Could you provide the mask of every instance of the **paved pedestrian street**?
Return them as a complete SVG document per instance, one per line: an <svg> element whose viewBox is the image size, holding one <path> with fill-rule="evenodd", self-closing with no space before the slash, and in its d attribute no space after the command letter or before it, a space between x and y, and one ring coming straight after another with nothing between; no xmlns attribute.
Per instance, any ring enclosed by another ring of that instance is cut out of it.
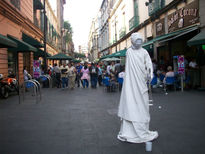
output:
<svg viewBox="0 0 205 154"><path fill-rule="evenodd" d="M0 154L137 154L150 153L145 151L145 144L132 144L119 141L116 137L118 133L120 125L120 120L117 116L117 109L120 96L120 92L112 93L107 93L101 87L96 89L89 89L77 88L73 91L69 90L53 89L43 89L42 100L39 104L35 104L35 101L27 99L21 104L18 104L18 96L12 96L5 100L0 99ZM162 91L158 90L153 93L154 103L150 106L151 122L150 130L158 130L160 137L153 142L152 154L205 154L205 93L197 91L171 92L165 96Z"/></svg>

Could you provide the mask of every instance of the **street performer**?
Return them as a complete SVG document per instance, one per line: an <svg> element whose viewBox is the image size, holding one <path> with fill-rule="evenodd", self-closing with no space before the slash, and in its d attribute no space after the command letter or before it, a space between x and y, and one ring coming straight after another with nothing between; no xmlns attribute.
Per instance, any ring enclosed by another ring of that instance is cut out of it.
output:
<svg viewBox="0 0 205 154"><path fill-rule="evenodd" d="M119 140L134 143L142 143L154 140L158 137L158 131L150 131L149 128L150 117L149 110L149 100L147 82L151 79L153 75L153 71L152 62L148 53L145 49L142 48L143 39L139 33L133 33L131 36L131 40L132 46L127 50L126 57L126 64L124 81L120 101L119 106L118 115L121 119L121 126L120 131L117 137Z"/></svg>

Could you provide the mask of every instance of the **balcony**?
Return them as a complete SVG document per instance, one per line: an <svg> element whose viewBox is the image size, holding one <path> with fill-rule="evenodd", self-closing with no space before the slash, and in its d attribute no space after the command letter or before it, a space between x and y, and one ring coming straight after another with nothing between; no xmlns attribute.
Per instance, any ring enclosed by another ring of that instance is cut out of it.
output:
<svg viewBox="0 0 205 154"><path fill-rule="evenodd" d="M139 16L136 16L132 17L129 21L129 30L131 31L132 30L139 25Z"/></svg>
<svg viewBox="0 0 205 154"><path fill-rule="evenodd" d="M148 8L149 16L151 16L156 12L163 8L165 5L165 0L155 0L154 2L150 3L149 2Z"/></svg>
<svg viewBox="0 0 205 154"><path fill-rule="evenodd" d="M120 39L124 37L126 34L126 27L122 27L119 32L119 37Z"/></svg>

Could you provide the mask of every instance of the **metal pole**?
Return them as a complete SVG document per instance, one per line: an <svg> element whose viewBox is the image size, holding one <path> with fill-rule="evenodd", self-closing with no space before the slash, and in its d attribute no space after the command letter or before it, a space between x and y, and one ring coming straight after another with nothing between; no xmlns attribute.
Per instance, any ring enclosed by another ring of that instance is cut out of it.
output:
<svg viewBox="0 0 205 154"><path fill-rule="evenodd" d="M46 9L45 4L46 6L45 0L44 1L44 7L43 12L44 10L44 65L45 69L44 67L44 73L47 72L47 59L46 46L46 32L47 28L46 25L47 27L46 20Z"/></svg>

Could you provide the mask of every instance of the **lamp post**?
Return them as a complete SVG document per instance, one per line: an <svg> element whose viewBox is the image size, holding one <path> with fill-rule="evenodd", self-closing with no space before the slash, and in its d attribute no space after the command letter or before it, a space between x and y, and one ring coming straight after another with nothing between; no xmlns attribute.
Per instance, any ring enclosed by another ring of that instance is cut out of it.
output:
<svg viewBox="0 0 205 154"><path fill-rule="evenodd" d="M46 38L46 32L47 28L46 25L47 27L46 21L47 23L46 18L46 9L45 4L46 6L45 0L44 1L44 6L43 10L44 14L44 68L45 66L44 71L45 73L47 70L47 59L46 46L46 41L47 43Z"/></svg>

